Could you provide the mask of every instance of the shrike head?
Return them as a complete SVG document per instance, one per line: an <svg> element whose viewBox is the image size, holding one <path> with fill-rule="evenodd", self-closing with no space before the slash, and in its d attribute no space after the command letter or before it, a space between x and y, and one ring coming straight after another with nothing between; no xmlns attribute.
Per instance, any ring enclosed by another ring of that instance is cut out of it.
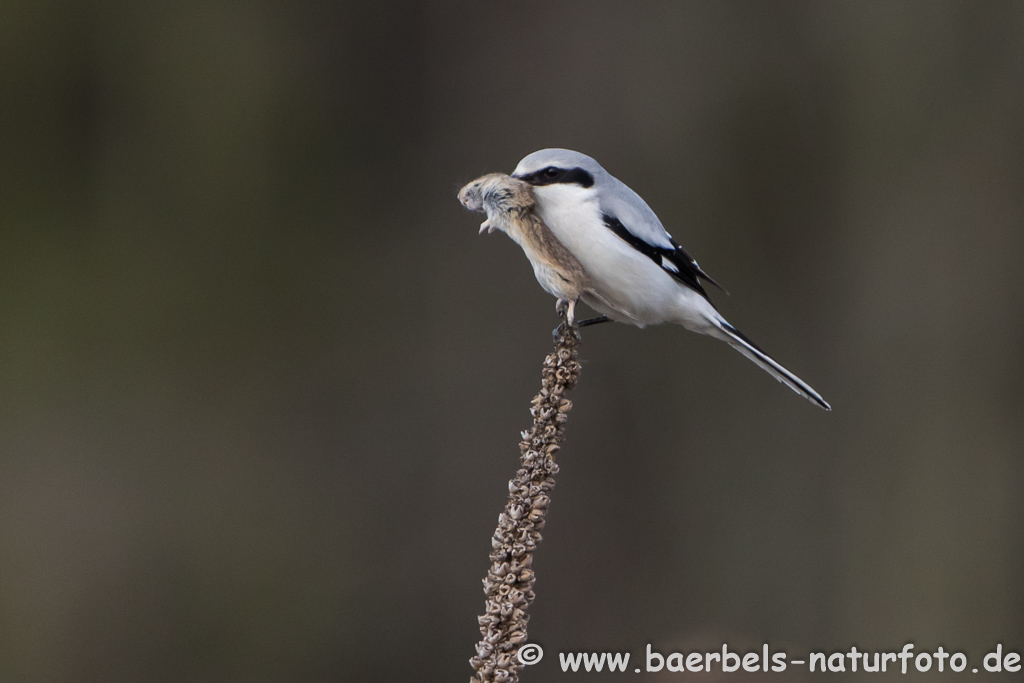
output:
<svg viewBox="0 0 1024 683"><path fill-rule="evenodd" d="M584 188L591 188L608 174L594 159L581 153L566 149L552 148L538 151L527 156L520 161L512 176L538 187L560 184L565 185L574 185Z"/></svg>

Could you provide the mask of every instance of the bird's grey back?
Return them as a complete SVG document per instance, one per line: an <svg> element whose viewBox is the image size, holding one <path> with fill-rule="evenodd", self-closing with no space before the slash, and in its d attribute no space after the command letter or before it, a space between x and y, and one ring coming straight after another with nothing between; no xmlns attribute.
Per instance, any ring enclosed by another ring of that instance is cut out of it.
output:
<svg viewBox="0 0 1024 683"><path fill-rule="evenodd" d="M601 211L618 219L629 232L649 243L667 249L673 249L671 238L654 212L638 194L618 179L605 172L601 182L595 178L595 186L598 190Z"/></svg>

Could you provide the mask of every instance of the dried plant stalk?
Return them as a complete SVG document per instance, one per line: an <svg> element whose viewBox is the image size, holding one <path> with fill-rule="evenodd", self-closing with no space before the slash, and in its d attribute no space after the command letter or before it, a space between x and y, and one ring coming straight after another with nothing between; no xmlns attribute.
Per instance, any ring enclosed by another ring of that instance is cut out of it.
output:
<svg viewBox="0 0 1024 683"><path fill-rule="evenodd" d="M533 427L522 434L520 467L509 484L509 498L492 538L491 566L483 582L486 599L486 613L478 618L482 637L470 662L475 672L470 682L516 683L522 665L516 656L519 649L527 640L528 607L534 599L535 574L532 569L533 554L540 541L555 475L559 469L555 459L572 404L563 394L577 383L580 371L577 355L579 341L576 328L563 323L554 351L544 359L541 391L532 400Z"/></svg>

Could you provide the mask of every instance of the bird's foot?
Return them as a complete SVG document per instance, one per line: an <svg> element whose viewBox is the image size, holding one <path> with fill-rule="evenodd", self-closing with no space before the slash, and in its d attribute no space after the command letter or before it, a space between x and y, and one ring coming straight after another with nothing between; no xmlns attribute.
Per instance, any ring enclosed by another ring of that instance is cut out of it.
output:
<svg viewBox="0 0 1024 683"><path fill-rule="evenodd" d="M559 342L561 337L567 329L571 330L577 340L581 339L577 325L567 325L563 320L552 332L552 336L553 342L557 345Z"/></svg>
<svg viewBox="0 0 1024 683"><path fill-rule="evenodd" d="M575 321L575 307L578 300L568 300L559 298L556 303L556 313L562 318L562 322L553 330L552 335L555 342L557 345L560 336L568 329L572 330L577 340L581 339L580 338L577 325Z"/></svg>
<svg viewBox="0 0 1024 683"><path fill-rule="evenodd" d="M560 298L556 302L555 310L557 314L567 321L569 325L575 325L575 307L578 300L568 300Z"/></svg>

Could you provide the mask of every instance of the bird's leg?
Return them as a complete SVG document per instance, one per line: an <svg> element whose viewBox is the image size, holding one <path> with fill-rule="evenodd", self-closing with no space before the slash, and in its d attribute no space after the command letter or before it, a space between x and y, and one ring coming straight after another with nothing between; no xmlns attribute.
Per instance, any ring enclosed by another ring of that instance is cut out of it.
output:
<svg viewBox="0 0 1024 683"><path fill-rule="evenodd" d="M569 326L573 328L578 339L579 337L579 330L584 327L588 326L612 321L609 317L604 315L580 321L573 324L571 316L574 311L570 307L563 319L569 322ZM556 344L560 335L565 328L565 322L558 325L552 332L552 337ZM571 306L576 302L572 302Z"/></svg>
<svg viewBox="0 0 1024 683"><path fill-rule="evenodd" d="M575 321L575 305L579 299L570 300L558 299L556 306L556 312L563 318L563 322L558 325L552 332L552 337L556 344L561 333L568 327L573 329L578 339L578 327L585 326L583 323L577 324ZM584 321L587 325L608 320L608 317L602 316L603 320L594 318L590 321Z"/></svg>
<svg viewBox="0 0 1024 683"><path fill-rule="evenodd" d="M607 316L603 315L598 317L587 319L576 323L576 328L582 328L588 326L607 322L611 322L611 319Z"/></svg>
<svg viewBox="0 0 1024 683"><path fill-rule="evenodd" d="M557 314L561 317L565 317L565 316L570 304L568 300L560 298L557 298L555 309Z"/></svg>
<svg viewBox="0 0 1024 683"><path fill-rule="evenodd" d="M552 337L555 344L557 345L560 336L564 330L568 321L570 325L569 312L572 304L568 299L558 298L555 305L556 314L562 318L562 322L552 331Z"/></svg>

